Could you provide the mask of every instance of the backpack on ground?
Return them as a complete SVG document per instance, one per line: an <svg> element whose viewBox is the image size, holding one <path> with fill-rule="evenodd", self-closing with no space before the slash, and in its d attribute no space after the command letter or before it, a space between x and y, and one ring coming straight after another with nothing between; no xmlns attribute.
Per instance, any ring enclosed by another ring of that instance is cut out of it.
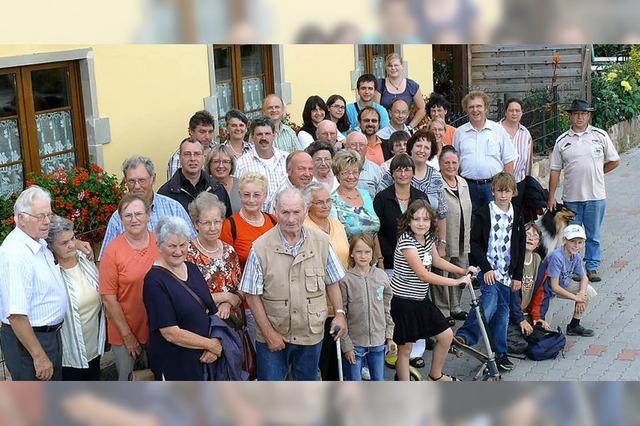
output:
<svg viewBox="0 0 640 426"><path fill-rule="evenodd" d="M528 346L528 343L520 328L520 326L516 324L509 324L507 331L507 353L510 355L521 355L520 359L521 358L525 358L523 356L525 353Z"/></svg>
<svg viewBox="0 0 640 426"><path fill-rule="evenodd" d="M525 353L530 360L538 361L556 358L559 353L564 350L566 342L566 338L558 326L557 331L547 330L537 324L530 335L525 337L528 343L528 346Z"/></svg>

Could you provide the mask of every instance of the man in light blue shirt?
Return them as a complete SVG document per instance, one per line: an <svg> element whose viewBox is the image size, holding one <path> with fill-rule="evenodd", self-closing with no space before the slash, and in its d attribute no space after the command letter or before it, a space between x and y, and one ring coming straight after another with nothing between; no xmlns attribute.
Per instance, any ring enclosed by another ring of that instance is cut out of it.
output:
<svg viewBox="0 0 640 426"><path fill-rule="evenodd" d="M496 174L503 171L513 174L516 157L516 151L503 127L500 124L486 118L489 104L487 95L480 91L471 91L464 98L462 102L468 114L469 122L456 129L453 140L453 145L459 153L460 159L460 174L468 183L473 212L494 199L491 190L491 181Z"/></svg>
<svg viewBox="0 0 640 426"><path fill-rule="evenodd" d="M372 74L362 74L357 81L357 88L359 100L357 102L347 105L346 111L350 125L350 131L359 130L359 119L358 121L359 112L364 108L368 106L375 108L380 115L379 129L389 126L390 122L387 110L381 105L373 101L375 91L376 77Z"/></svg>
<svg viewBox="0 0 640 426"><path fill-rule="evenodd" d="M31 186L19 195L14 206L15 229L8 234L0 247L0 317L2 323L0 330L0 343L7 366L13 380L62 380L62 348L60 331L67 308L67 296L62 276L45 241L53 215L51 208L51 199L49 193L37 186Z"/></svg>
<svg viewBox="0 0 640 426"><path fill-rule="evenodd" d="M160 217L165 216L174 216L182 218L190 226L192 239L196 235L192 222L183 207L178 201L157 193L153 191L153 187L156 177L152 161L148 158L140 156L134 156L124 161L122 168L126 184L129 191L144 198L148 202L151 207L150 220L148 226L148 230L153 232ZM113 239L124 232L124 227L118 212L116 210L110 218L100 252L99 259L101 259L106 248Z"/></svg>

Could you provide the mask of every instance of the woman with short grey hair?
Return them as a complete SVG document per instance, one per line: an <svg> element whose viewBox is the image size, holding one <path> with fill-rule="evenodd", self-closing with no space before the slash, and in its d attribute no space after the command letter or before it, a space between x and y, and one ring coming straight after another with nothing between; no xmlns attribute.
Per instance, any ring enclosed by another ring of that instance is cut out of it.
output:
<svg viewBox="0 0 640 426"><path fill-rule="evenodd" d="M237 161L233 151L229 144L215 145L208 154L205 164L205 171L210 174L213 179L224 186L229 196L231 204L231 209L233 213L237 212L242 207L240 198L238 178L234 177Z"/></svg>
<svg viewBox="0 0 640 426"><path fill-rule="evenodd" d="M93 262L89 261L81 251L77 250L73 224L70 220L59 216L54 216L50 223L48 236L46 240L59 266L63 279L67 296L68 307L61 330L63 352L62 371L62 378L66 381L94 381L100 379L100 359L104 352L106 337L105 314L99 292L98 270Z"/></svg>
<svg viewBox="0 0 640 426"><path fill-rule="evenodd" d="M214 363L221 354L222 347L219 339L209 337L209 315L217 312L216 306L208 290L207 285L198 267L192 263L186 261L190 233L188 225L179 217L161 217L156 226L157 243L159 255L154 264L144 278L143 299L147 313L149 328L149 341L148 352L151 369L157 380L204 380L203 363Z"/></svg>
<svg viewBox="0 0 640 426"><path fill-rule="evenodd" d="M238 291L238 287L241 276L239 257L232 246L220 240L220 236L225 216L225 206L213 194L202 192L189 206L189 213L197 232L197 236L189 242L187 261L194 263L200 270L204 277L214 301L218 308L218 316L223 319L227 319L231 315L238 315L238 319L244 323L242 312L237 309L242 304L242 298Z"/></svg>

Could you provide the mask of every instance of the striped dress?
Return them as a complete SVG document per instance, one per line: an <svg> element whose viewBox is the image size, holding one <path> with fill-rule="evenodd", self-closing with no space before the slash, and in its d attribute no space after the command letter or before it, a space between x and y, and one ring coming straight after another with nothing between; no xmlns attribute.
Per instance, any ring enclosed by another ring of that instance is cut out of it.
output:
<svg viewBox="0 0 640 426"><path fill-rule="evenodd" d="M514 171L514 176L517 183L521 182L526 176L530 174L529 165L529 160L531 149L532 138L530 133L527 128L520 124L518 129L513 137L507 132L511 141L515 148L517 157L516 156Z"/></svg>

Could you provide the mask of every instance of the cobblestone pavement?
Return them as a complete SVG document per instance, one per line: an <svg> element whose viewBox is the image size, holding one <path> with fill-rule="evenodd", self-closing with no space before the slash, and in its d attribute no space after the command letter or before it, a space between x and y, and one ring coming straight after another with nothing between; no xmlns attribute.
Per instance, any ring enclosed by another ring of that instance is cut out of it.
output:
<svg viewBox="0 0 640 426"><path fill-rule="evenodd" d="M503 374L503 380L526 380L530 381L553 380L640 380L640 147L621 155L620 167L606 175L607 209L602 231L602 242L603 259L600 269L602 282L592 284L598 293L581 323L595 331L595 336L590 338L567 336L566 354L554 360L536 362L529 360L512 359L515 365L513 371ZM480 364L474 359L466 357L460 358L450 355L445 366L445 372L455 375L464 380L471 380ZM560 326L563 330L573 314L573 303L556 298L552 301L547 320L554 326ZM428 350L425 355L426 367L423 371L425 378L432 354ZM465 293L464 303L468 306L469 296Z"/></svg>

